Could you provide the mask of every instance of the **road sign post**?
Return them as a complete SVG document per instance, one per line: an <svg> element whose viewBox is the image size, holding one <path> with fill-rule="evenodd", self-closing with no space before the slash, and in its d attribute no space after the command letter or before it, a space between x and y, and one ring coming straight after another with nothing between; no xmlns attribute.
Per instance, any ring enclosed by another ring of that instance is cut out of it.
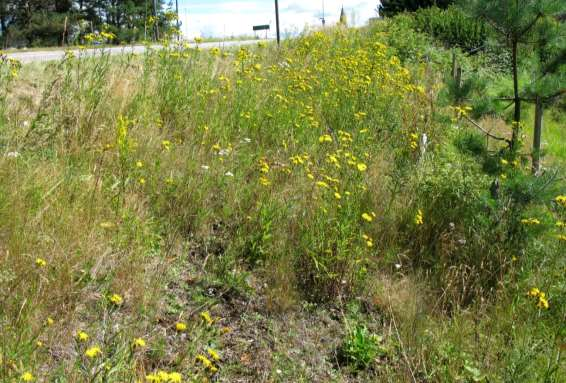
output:
<svg viewBox="0 0 566 383"><path fill-rule="evenodd" d="M279 9L278 0L275 0L275 4L276 20L276 28L277 42L279 46L280 44L280 32L279 13Z"/></svg>
<svg viewBox="0 0 566 383"><path fill-rule="evenodd" d="M267 31L270 30L270 26L266 24L267 25L257 25L253 26L253 31L255 32L265 30L266 32L266 40L267 38Z"/></svg>

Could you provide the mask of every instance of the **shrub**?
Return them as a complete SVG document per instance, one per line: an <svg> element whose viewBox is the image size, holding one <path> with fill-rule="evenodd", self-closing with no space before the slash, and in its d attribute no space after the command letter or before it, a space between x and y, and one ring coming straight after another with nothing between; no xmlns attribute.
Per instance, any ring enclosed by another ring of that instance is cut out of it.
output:
<svg viewBox="0 0 566 383"><path fill-rule="evenodd" d="M465 131L458 135L455 139L455 145L458 150L464 154L472 155L478 157L484 157L487 153L487 149L485 139L482 135L476 132L470 131Z"/></svg>
<svg viewBox="0 0 566 383"><path fill-rule="evenodd" d="M414 15L414 27L419 31L425 32L449 47L458 47L467 52L475 52L482 49L488 37L487 26L482 22L472 19L466 15L456 7L452 6L445 10L434 7L418 10Z"/></svg>

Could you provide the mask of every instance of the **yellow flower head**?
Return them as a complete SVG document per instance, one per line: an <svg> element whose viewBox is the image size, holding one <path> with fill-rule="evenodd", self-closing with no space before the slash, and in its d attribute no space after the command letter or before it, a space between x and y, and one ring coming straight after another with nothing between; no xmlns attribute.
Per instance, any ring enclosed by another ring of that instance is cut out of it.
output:
<svg viewBox="0 0 566 383"><path fill-rule="evenodd" d="M357 169L361 172L363 172L367 170L367 165L363 163L358 163L357 165Z"/></svg>
<svg viewBox="0 0 566 383"><path fill-rule="evenodd" d="M421 209L420 208L417 212L417 213L414 220L416 225L423 225L424 221L423 217L423 213Z"/></svg>
<svg viewBox="0 0 566 383"><path fill-rule="evenodd" d="M187 325L183 322L177 322L175 325L175 327L176 331L181 332L183 332L187 330Z"/></svg>
<svg viewBox="0 0 566 383"><path fill-rule="evenodd" d="M566 208L566 195L560 195L555 198L555 202L559 205L565 208Z"/></svg>
<svg viewBox="0 0 566 383"><path fill-rule="evenodd" d="M123 301L123 298L118 294L112 294L109 298L110 302L117 306L118 306L122 305Z"/></svg>
<svg viewBox="0 0 566 383"><path fill-rule="evenodd" d="M31 382L35 380L34 376L30 372L26 372L21 376L21 380L25 382Z"/></svg>
<svg viewBox="0 0 566 383"><path fill-rule="evenodd" d="M171 141L167 140L163 140L162 142L162 146L164 150L169 151L171 148Z"/></svg>
<svg viewBox="0 0 566 383"><path fill-rule="evenodd" d="M203 311L205 312L201 312L200 315L204 322L206 322L207 325L211 325L213 324L213 320L208 311Z"/></svg>
<svg viewBox="0 0 566 383"><path fill-rule="evenodd" d="M48 326L52 326L54 324L54 320L50 317L49 316L46 320L46 325Z"/></svg>
<svg viewBox="0 0 566 383"><path fill-rule="evenodd" d="M142 161L137 161L136 163L136 167L139 168L143 168L143 166L144 166Z"/></svg>
<svg viewBox="0 0 566 383"><path fill-rule="evenodd" d="M196 359L202 363L204 367L210 371L210 372L214 373L218 370L216 366L205 356L201 354L197 355Z"/></svg>
<svg viewBox="0 0 566 383"><path fill-rule="evenodd" d="M363 213L362 215L362 219L363 219L368 222L372 222L374 217L371 215L367 213Z"/></svg>
<svg viewBox="0 0 566 383"><path fill-rule="evenodd" d="M137 348L142 348L146 347L146 343L144 339L140 338L135 338L133 342L134 347Z"/></svg>
<svg viewBox="0 0 566 383"><path fill-rule="evenodd" d="M98 346L94 346L89 348L85 351L85 356L86 356L91 359L95 358L101 355L102 354L102 350Z"/></svg>
<svg viewBox="0 0 566 383"><path fill-rule="evenodd" d="M40 258L38 258L35 260L35 264L39 267L44 267L48 264L47 263L44 259Z"/></svg>
<svg viewBox="0 0 566 383"><path fill-rule="evenodd" d="M538 307L545 310L549 309L549 304L547 299L543 297L539 297L539 302L538 300L537 307Z"/></svg>
<svg viewBox="0 0 566 383"><path fill-rule="evenodd" d="M168 379L167 381L171 383L181 383L183 378L181 374L177 372L172 372L168 374Z"/></svg>
<svg viewBox="0 0 566 383"><path fill-rule="evenodd" d="M213 360L218 361L220 360L220 355L214 350L210 348L208 348L207 351L210 356Z"/></svg>
<svg viewBox="0 0 566 383"><path fill-rule="evenodd" d="M82 331L78 331L76 335L77 340L81 342L85 342L89 339L89 335L86 332Z"/></svg>

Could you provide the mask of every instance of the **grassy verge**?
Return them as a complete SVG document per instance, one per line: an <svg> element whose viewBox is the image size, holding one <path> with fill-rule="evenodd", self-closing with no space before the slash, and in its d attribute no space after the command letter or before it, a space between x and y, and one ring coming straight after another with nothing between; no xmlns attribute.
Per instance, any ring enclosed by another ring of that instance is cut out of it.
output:
<svg viewBox="0 0 566 383"><path fill-rule="evenodd" d="M489 154L476 135L454 125L452 110L436 105L447 54L421 41L422 49L433 50L440 64L418 59L425 54L409 45L415 35L382 22L368 30L331 29L286 42L281 50L265 45L228 51L168 47L139 56L99 57L78 60L71 55L58 63L20 68L6 59L1 65L0 166L1 307L0 376L7 381L173 382L184 381L558 381L565 371L563 358L566 288L563 278L565 201L555 197L564 191L563 179L529 177L527 163L507 158L505 153ZM495 174L501 179L498 191L490 190Z"/></svg>

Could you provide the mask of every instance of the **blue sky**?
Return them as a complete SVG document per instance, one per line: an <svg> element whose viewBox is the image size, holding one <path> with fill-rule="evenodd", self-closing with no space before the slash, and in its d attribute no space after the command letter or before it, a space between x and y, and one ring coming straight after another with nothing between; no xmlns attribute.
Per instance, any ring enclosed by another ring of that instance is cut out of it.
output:
<svg viewBox="0 0 566 383"><path fill-rule="evenodd" d="M253 34L251 26L261 24L271 24L271 30L270 37L273 37L275 29L274 0L179 0L179 10L183 34L190 38L197 36L208 36L227 37L232 35ZM281 28L282 32L300 32L307 26L320 26L320 19L322 12L322 0L279 0ZM376 16L377 0L324 0L326 24L335 24L338 20L342 4L348 16L350 24L361 25L365 24L370 17Z"/></svg>

